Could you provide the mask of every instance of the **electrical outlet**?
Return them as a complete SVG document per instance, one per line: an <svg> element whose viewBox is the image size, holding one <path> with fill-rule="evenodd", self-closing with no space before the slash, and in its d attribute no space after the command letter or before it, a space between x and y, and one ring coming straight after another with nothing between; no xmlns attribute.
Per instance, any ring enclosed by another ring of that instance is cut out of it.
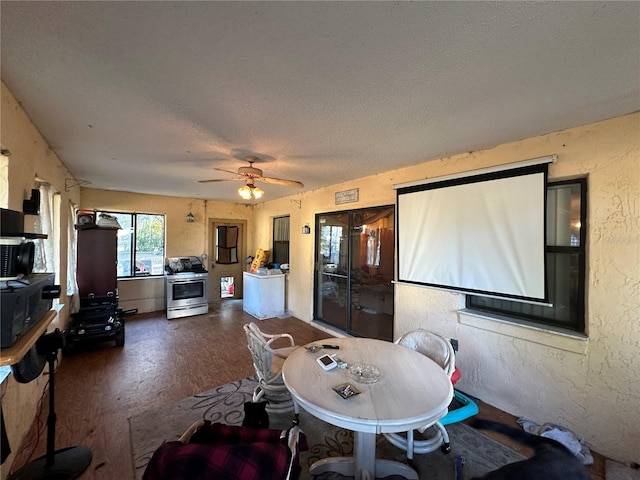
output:
<svg viewBox="0 0 640 480"><path fill-rule="evenodd" d="M450 341L452 346L454 350L454 352L458 352L459 344L457 339L451 339Z"/></svg>

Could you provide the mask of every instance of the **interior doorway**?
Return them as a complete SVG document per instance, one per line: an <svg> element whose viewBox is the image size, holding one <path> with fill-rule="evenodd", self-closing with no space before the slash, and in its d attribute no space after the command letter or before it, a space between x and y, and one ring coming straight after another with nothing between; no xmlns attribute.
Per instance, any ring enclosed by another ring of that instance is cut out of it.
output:
<svg viewBox="0 0 640 480"><path fill-rule="evenodd" d="M314 319L322 321L351 335L393 341L393 330L394 289L393 284L395 254L394 225L395 211L393 206L371 208L320 214L316 216Z"/></svg>
<svg viewBox="0 0 640 480"><path fill-rule="evenodd" d="M209 276L209 302L219 302L224 300L243 298L243 274L246 256L246 241L245 237L246 221L230 219L212 219L209 224L209 262L208 266Z"/></svg>

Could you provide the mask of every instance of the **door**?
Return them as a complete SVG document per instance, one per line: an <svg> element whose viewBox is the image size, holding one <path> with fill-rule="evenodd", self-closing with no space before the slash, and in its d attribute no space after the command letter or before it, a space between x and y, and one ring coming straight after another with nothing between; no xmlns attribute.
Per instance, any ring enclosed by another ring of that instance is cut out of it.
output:
<svg viewBox="0 0 640 480"><path fill-rule="evenodd" d="M227 299L238 299L243 297L243 273L245 265L246 253L245 235L246 221L242 220L227 220L213 219L210 223L209 239L210 237L208 270L209 274L209 302L215 302Z"/></svg>
<svg viewBox="0 0 640 480"><path fill-rule="evenodd" d="M351 248L352 255L350 319L350 333L365 337L393 341L393 301L394 245L394 210L392 206L359 211L352 213Z"/></svg>
<svg viewBox="0 0 640 480"><path fill-rule="evenodd" d="M330 324L344 331L348 330L347 316L350 291L348 287L349 283L349 256L348 251L349 213L330 213L318 215L316 221L316 265L315 269L316 283L315 306L315 318Z"/></svg>
<svg viewBox="0 0 640 480"><path fill-rule="evenodd" d="M386 206L359 210L322 214L316 217L316 226L315 311L315 318L353 335L393 341L393 313L394 237L394 206Z"/></svg>

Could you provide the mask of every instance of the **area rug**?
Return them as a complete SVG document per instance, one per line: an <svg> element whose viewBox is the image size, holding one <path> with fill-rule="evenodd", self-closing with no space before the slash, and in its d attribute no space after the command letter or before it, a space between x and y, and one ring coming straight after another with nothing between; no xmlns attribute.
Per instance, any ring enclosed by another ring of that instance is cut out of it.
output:
<svg viewBox="0 0 640 480"><path fill-rule="evenodd" d="M145 468L154 451L165 441L177 440L194 421L201 419L233 425L241 425L244 416L243 403L251 400L253 391L257 383L255 377L248 377L210 390L165 407L149 411L129 419L133 462L136 480L141 480ZM520 454L463 424L459 423L447 426L453 451L446 455L439 450L426 454L415 455L414 460L420 478L435 480L453 480L455 476L455 457L464 456L463 478L469 479L523 458ZM309 450L301 454L302 479L309 479L308 467L317 460L331 456L349 456L353 451L353 433L326 423L301 410L300 426L307 436ZM378 458L406 461L405 453L390 444L380 434L377 441L376 453ZM292 414L270 416L270 428L285 429L291 426ZM314 477L319 480L335 480L349 478L338 474L329 473Z"/></svg>

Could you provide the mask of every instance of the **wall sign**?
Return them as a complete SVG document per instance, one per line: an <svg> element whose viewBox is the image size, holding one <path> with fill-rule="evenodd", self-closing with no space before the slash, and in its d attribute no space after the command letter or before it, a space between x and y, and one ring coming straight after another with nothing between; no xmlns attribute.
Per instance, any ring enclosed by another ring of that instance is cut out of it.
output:
<svg viewBox="0 0 640 480"><path fill-rule="evenodd" d="M356 202L359 200L359 188L352 189L343 191L335 193L335 204L337 205Z"/></svg>

